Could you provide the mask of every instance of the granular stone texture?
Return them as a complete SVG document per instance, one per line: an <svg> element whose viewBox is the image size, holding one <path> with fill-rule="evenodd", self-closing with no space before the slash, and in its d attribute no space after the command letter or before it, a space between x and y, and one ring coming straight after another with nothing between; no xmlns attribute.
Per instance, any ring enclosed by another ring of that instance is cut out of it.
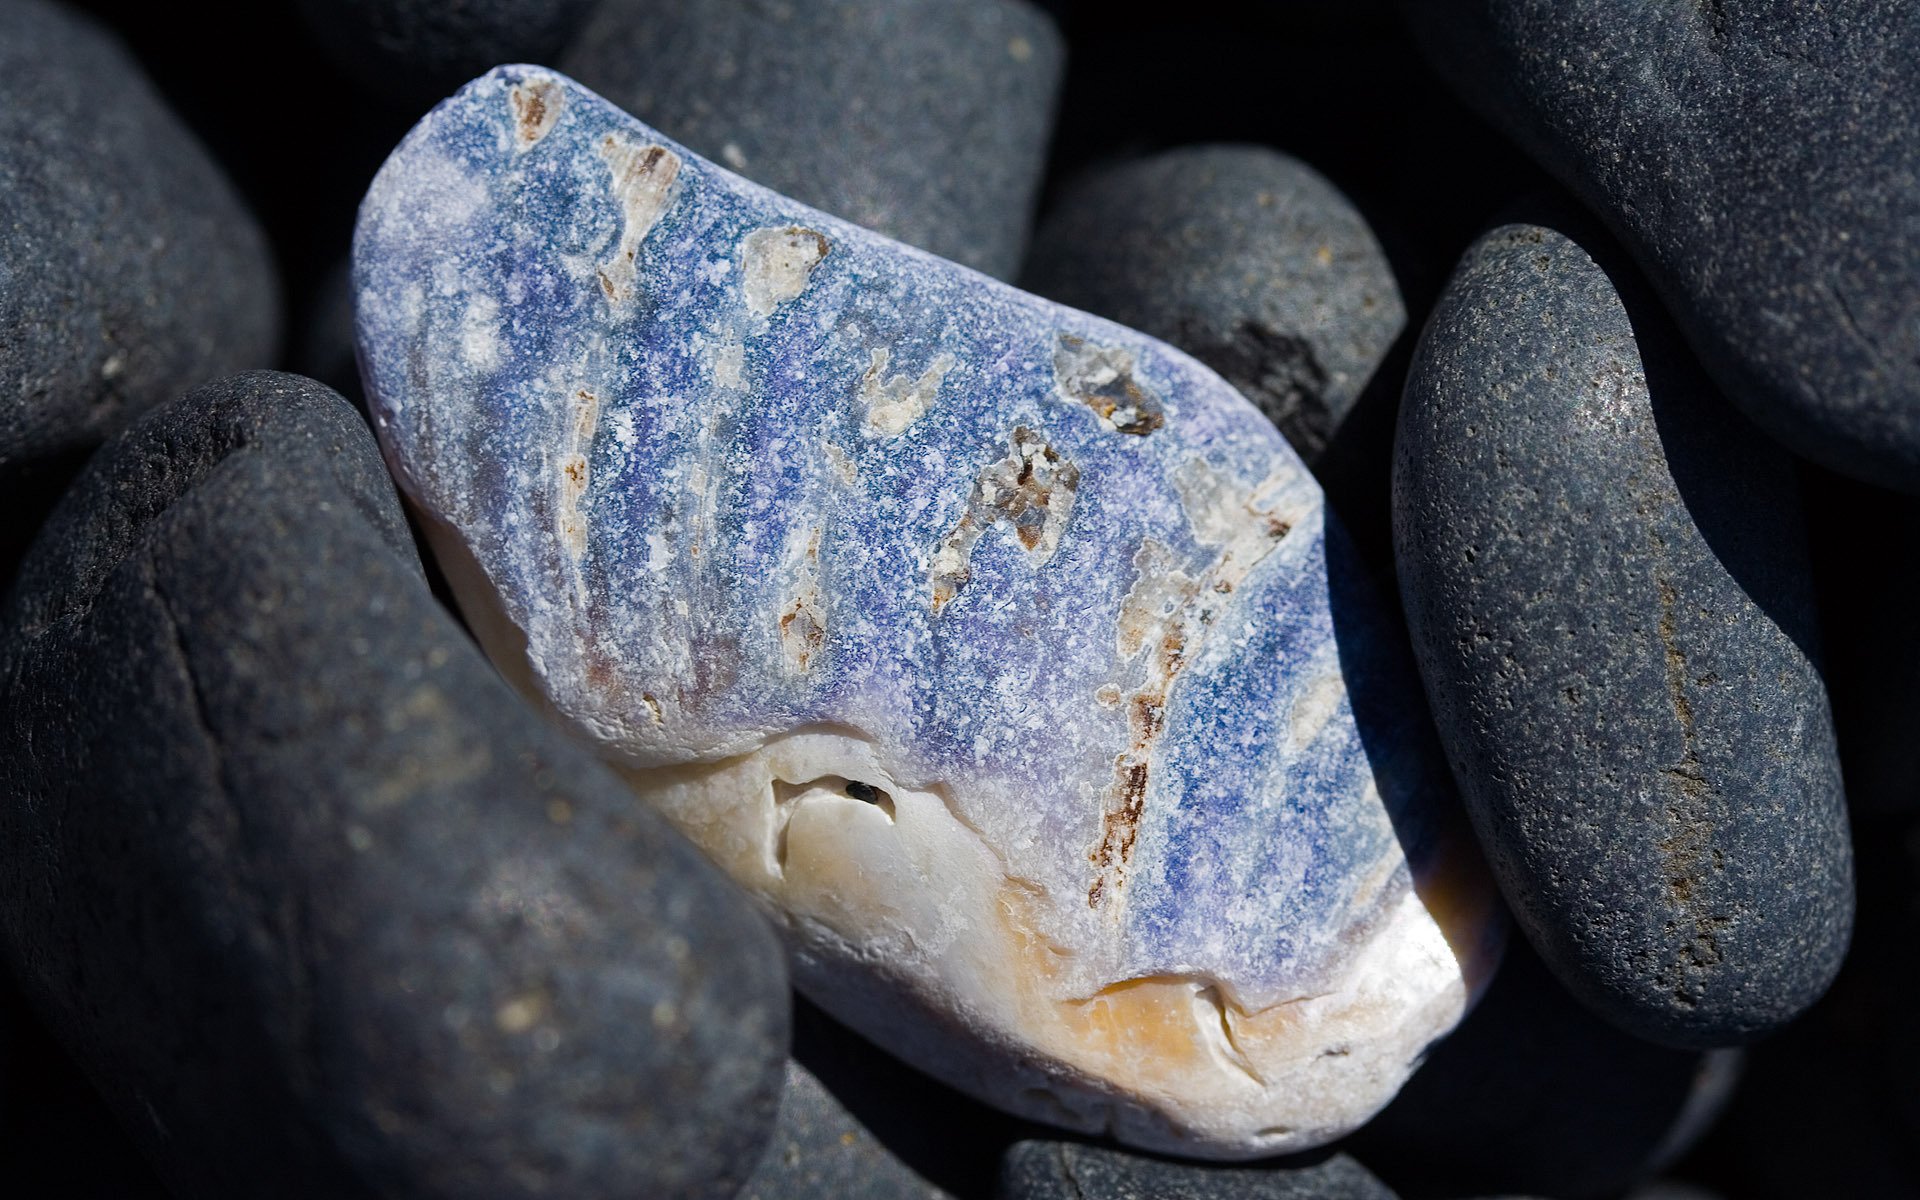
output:
<svg viewBox="0 0 1920 1200"><path fill-rule="evenodd" d="M1719 0L1653 5L1626 0L1406 0L1402 4L1437 71L1601 214L1643 269L1725 396L1789 448L1852 476L1920 493L1920 70L1920 6L1905 0L1854 0L1841 4Z"/></svg>
<svg viewBox="0 0 1920 1200"><path fill-rule="evenodd" d="M264 237L223 175L117 41L87 19L41 0L0 3L0 320L0 561L0 587L63 483L100 441L140 412L213 375L271 363L279 336L280 295Z"/></svg>
<svg viewBox="0 0 1920 1200"><path fill-rule="evenodd" d="M1396 450L1393 505L1402 597L1443 741L1505 895L1534 946L1574 994L1626 1030L1657 1041L1702 1047L1747 1042L1789 1021L1823 993L1847 949L1853 902L1849 837L1831 720L1821 676L1804 528L1791 463L1722 403L1599 235L1556 216L1552 225L1504 224L1470 248L1427 324L1409 375Z"/></svg>
<svg viewBox="0 0 1920 1200"><path fill-rule="evenodd" d="M1025 1115L1184 1154L1249 1158L1332 1139L1383 1105L1429 1042L1455 1023L1496 952L1502 928L1405 662L1313 480L1269 422L1200 363L1143 335L1025 294L747 183L541 67L508 67L477 80L415 127L379 173L362 209L353 260L358 333L373 423L468 616L500 668L627 771L634 785L782 918L803 990L864 1035L971 1094Z"/></svg>
<svg viewBox="0 0 1920 1200"><path fill-rule="evenodd" d="M1212 1167L1140 1157L1109 1148L1070 1142L1026 1141L1013 1146L1005 1157L997 1200L1396 1200L1394 1193L1352 1158L1340 1154L1313 1165L1293 1167Z"/></svg>
<svg viewBox="0 0 1920 1200"><path fill-rule="evenodd" d="M742 896L601 767L521 705L429 595L371 436L344 400L302 378L260 372L210 384L146 418L101 450L50 520L0 618L0 925L9 962L32 1002L181 1196L730 1197L757 1158L775 1115L789 1012L778 944Z"/></svg>

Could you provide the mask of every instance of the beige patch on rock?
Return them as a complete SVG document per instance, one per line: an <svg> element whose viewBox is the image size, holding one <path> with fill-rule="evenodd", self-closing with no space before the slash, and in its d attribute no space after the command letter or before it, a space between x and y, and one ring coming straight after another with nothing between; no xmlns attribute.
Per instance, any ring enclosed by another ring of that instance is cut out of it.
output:
<svg viewBox="0 0 1920 1200"><path fill-rule="evenodd" d="M564 94L554 79L542 76L528 79L525 83L513 85L508 94L512 113L516 151L525 151L542 140L557 122L564 104Z"/></svg>
<svg viewBox="0 0 1920 1200"><path fill-rule="evenodd" d="M832 244L820 233L797 226L758 229L745 238L742 251L743 295L748 308L754 315L764 317L804 292L814 269L829 253Z"/></svg>
<svg viewBox="0 0 1920 1200"><path fill-rule="evenodd" d="M785 668L792 674L805 674L824 646L827 629L827 618L818 584L818 554L821 531L817 528L810 531L806 545L793 574L794 580L791 595L778 621Z"/></svg>
<svg viewBox="0 0 1920 1200"><path fill-rule="evenodd" d="M580 505L590 484L588 456L597 430L600 402L596 394L583 388L574 392L571 417L564 450L559 461L556 504L558 535L568 557L577 564L586 552L588 530L586 516Z"/></svg>
<svg viewBox="0 0 1920 1200"><path fill-rule="evenodd" d="M1068 396L1093 410L1105 430L1146 437L1165 423L1164 407L1158 394L1135 375L1136 360L1132 351L1123 347L1100 345L1073 334L1058 333L1052 361L1057 385Z"/></svg>
<svg viewBox="0 0 1920 1200"><path fill-rule="evenodd" d="M891 358L891 352L883 346L871 350L870 363L861 380L860 395L868 410L868 430L882 436L896 436L906 430L923 415L936 397L944 377L956 363L954 356L945 352L937 353L919 377L886 374Z"/></svg>
<svg viewBox="0 0 1920 1200"><path fill-rule="evenodd" d="M643 145L611 132L600 141L599 153L609 168L613 193L621 208L623 221L621 236L612 256L598 270L598 281L609 302L618 305L628 302L635 293L638 248L669 206L672 190L681 168L681 159L671 151L659 145Z"/></svg>
<svg viewBox="0 0 1920 1200"><path fill-rule="evenodd" d="M1080 476L1078 468L1057 454L1041 435L1021 425L1012 430L1008 457L983 467L974 481L964 513L932 554L930 577L933 612L937 617L971 577L971 554L980 536L997 522L1008 523L1036 571L1055 554L1072 510Z"/></svg>

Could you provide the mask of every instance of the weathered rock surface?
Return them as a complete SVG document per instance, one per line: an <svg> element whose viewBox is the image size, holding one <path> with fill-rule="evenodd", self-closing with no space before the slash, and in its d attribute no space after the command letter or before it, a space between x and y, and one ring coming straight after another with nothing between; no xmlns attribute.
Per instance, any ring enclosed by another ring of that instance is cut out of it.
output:
<svg viewBox="0 0 1920 1200"><path fill-rule="evenodd" d="M1401 6L1424 41L1432 66L1601 214L1640 264L1727 398L1786 445L1845 473L1911 492L1920 490L1920 71L1920 7L1903 0L1863 0L1841 5L1713 0L1651 7L1633 0L1413 0Z"/></svg>
<svg viewBox="0 0 1920 1200"><path fill-rule="evenodd" d="M1384 1104L1429 1041L1455 1022L1498 943L1499 924L1430 745L1418 694L1304 468L1270 424L1202 365L1149 338L1006 288L756 187L702 160L559 75L515 66L477 80L415 128L374 181L356 235L354 281L370 408L395 475L422 513L463 606L498 664L627 770L634 785L783 918L799 982L822 1006L912 1063L1009 1110L1182 1153L1243 1158L1330 1139Z"/></svg>
<svg viewBox="0 0 1920 1200"><path fill-rule="evenodd" d="M271 363L279 332L279 294L264 238L222 174L118 42L87 19L41 0L15 0L0 6L0 245L0 513L0 584L72 471L101 440L139 412L212 375Z"/></svg>
<svg viewBox="0 0 1920 1200"><path fill-rule="evenodd" d="M99 453L49 522L0 620L0 930L24 990L179 1194L206 1197L730 1196L751 1167L772 1122L785 1046L787 1003L777 944L745 899L599 765L521 705L427 593L391 487L363 424L339 397L299 377L259 373L214 383L147 417Z"/></svg>
<svg viewBox="0 0 1920 1200"><path fill-rule="evenodd" d="M1853 902L1850 843L1828 703L1821 679L1805 534L1790 461L1726 408L1597 234L1555 216L1574 236L1541 225L1507 224L1484 236L1465 256L1420 340L1401 409L1395 476L1395 530L1402 595L1441 734L1504 893L1534 945L1575 995L1627 1030L1655 1040L1702 1047L1746 1042L1789 1020L1822 994L1847 949Z"/></svg>
<svg viewBox="0 0 1920 1200"><path fill-rule="evenodd" d="M1006 1155L997 1200L1396 1200L1393 1192L1348 1155L1338 1155L1312 1165L1292 1167L1210 1167L1145 1158L1102 1147L1068 1142L1027 1141L1016 1145Z"/></svg>
<svg viewBox="0 0 1920 1200"><path fill-rule="evenodd" d="M1310 465L1322 451L1406 324L1406 312L1382 249L1360 213L1324 177L1295 159L1259 146L1216 145L1185 148L1089 172L1057 202L1037 233L1021 284L1045 296L1167 340L1212 367L1269 417Z"/></svg>
<svg viewBox="0 0 1920 1200"><path fill-rule="evenodd" d="M714 0L607 0L559 64L564 71L706 158L808 205L1004 279L1018 270L1037 198L1063 64L1063 47L1050 19L1024 0L820 0L808 3Z"/></svg>

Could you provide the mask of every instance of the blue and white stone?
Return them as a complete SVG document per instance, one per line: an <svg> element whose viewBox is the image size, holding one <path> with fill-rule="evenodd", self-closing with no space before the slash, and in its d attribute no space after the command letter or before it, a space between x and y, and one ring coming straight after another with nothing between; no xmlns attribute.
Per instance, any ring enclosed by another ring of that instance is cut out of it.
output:
<svg viewBox="0 0 1920 1200"><path fill-rule="evenodd" d="M1390 1099L1429 1043L1455 1025L1497 950L1500 922L1426 734L1413 675L1377 661L1379 618L1359 585L1330 580L1321 492L1276 431L1212 372L1166 345L858 229L728 174L547 69L505 66L472 83L415 127L382 169L363 205L353 257L360 353L379 438L478 634L502 669L628 772L634 786L779 917L802 988L847 1023L926 1070L1009 1110L1157 1150L1233 1159L1296 1149L1339 1137Z"/></svg>

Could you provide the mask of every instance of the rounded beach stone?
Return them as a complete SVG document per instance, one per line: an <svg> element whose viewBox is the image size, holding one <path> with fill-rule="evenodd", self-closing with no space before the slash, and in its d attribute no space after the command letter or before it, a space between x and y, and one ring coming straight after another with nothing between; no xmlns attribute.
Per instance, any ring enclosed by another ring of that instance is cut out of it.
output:
<svg viewBox="0 0 1920 1200"><path fill-rule="evenodd" d="M1396 450L1393 511L1402 596L1442 738L1503 891L1530 940L1571 991L1622 1028L1657 1041L1700 1046L1740 1044L1787 1022L1823 993L1846 950L1854 900L1848 831L1826 693L1821 682L1804 530L1790 461L1726 408L1595 233L1567 219L1553 225L1507 224L1485 235L1465 256L1424 331L1407 381Z"/></svg>
<svg viewBox="0 0 1920 1200"><path fill-rule="evenodd" d="M595 746L781 921L801 990L864 1036L980 1100L1035 1118L1177 1154L1244 1159L1325 1143L1377 1111L1432 1040L1454 1025L1497 953L1502 926L1405 657L1312 478L1270 423L1201 363L1144 335L1026 294L747 183L542 67L509 67L477 80L415 127L375 178L355 233L354 280L359 342L373 424L461 604L496 664Z"/></svg>
<svg viewBox="0 0 1920 1200"><path fill-rule="evenodd" d="M1349 1146L1386 1180L1408 1196L1536 1195L1571 1200L1603 1200L1657 1173L1682 1157L1719 1116L1740 1077L1742 1050L1695 1051L1658 1046L1622 1032L1593 1015L1560 985L1528 947L1511 945L1487 994L1458 1030L1440 1043L1392 1104L1355 1136Z"/></svg>
<svg viewBox="0 0 1920 1200"><path fill-rule="evenodd" d="M1041 224L1022 275L1023 287L1169 341L1213 368L1274 422L1308 464L1312 466L1406 324L1406 313L1384 253L1362 216L1337 189L1309 166L1278 152L1255 146L1215 145L1180 149L1090 172L1070 187Z"/></svg>
<svg viewBox="0 0 1920 1200"><path fill-rule="evenodd" d="M1395 1193L1351 1157L1341 1154L1307 1166L1232 1167L1206 1166L1141 1157L1106 1147L1071 1142L1027 1141L1013 1145L1002 1161L1002 1173L995 1200L1396 1200Z"/></svg>
<svg viewBox="0 0 1920 1200"><path fill-rule="evenodd" d="M0 663L0 929L26 993L179 1194L198 1196L731 1196L757 1156L774 1117L788 1024L779 946L743 896L596 763L523 707L429 595L371 436L346 402L307 379L261 372L212 383L151 414L98 453L48 523L5 609Z"/></svg>
<svg viewBox="0 0 1920 1200"><path fill-rule="evenodd" d="M0 468L0 581L73 470L101 440L139 412L210 376L271 363L279 333L279 294L265 239L223 175L116 40L84 17L40 0L0 3L0 241Z"/></svg>
<svg viewBox="0 0 1920 1200"><path fill-rule="evenodd" d="M1844 473L1910 492L1920 491L1920 70L1920 8L1906 0L1863 0L1837 5L1708 2L1651 6L1634 0L1411 0L1402 4L1436 69L1604 217L1642 267L1726 397L1787 446Z"/></svg>
<svg viewBox="0 0 1920 1200"><path fill-rule="evenodd" d="M436 100L472 76L503 62L550 61L560 54L594 9L594 0L342 0L299 0L298 8L337 66L359 81L396 100L418 102Z"/></svg>
<svg viewBox="0 0 1920 1200"><path fill-rule="evenodd" d="M1063 45L1049 18L1023 0L817 0L805 3L715 0L607 0L559 64L567 73L697 153L796 200L1003 279L1019 269L1039 188L1063 62Z"/></svg>

